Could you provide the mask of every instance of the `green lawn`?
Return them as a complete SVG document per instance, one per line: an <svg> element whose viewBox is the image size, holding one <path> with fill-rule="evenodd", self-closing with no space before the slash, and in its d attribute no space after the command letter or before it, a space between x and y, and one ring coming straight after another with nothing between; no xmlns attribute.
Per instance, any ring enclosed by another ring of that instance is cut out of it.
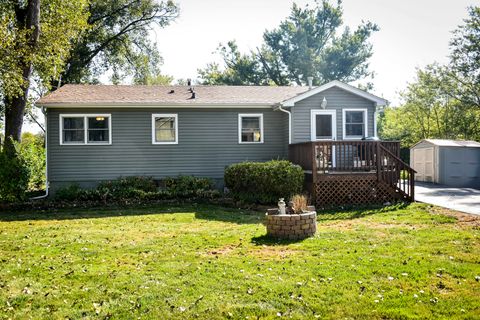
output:
<svg viewBox="0 0 480 320"><path fill-rule="evenodd" d="M402 207L338 212L319 215L317 237L298 242L276 242L266 238L261 213L203 205L192 205L130 209L75 210L44 213L0 214L0 319L51 318L57 319L186 318L212 319L217 318L249 319L286 317L291 318L347 318L364 319L443 318L480 318L480 270L480 223L470 218L451 216L449 212L418 204Z"/></svg>

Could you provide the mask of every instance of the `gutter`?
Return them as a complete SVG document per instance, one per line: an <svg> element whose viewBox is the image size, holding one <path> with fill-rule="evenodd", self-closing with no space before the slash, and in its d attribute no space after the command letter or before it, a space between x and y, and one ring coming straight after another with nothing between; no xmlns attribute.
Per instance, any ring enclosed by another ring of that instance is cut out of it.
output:
<svg viewBox="0 0 480 320"><path fill-rule="evenodd" d="M46 190L44 195L39 196L30 198L29 200L38 200L46 198L49 196L49 190L48 169L48 126L47 113L47 109L44 107L42 107L41 110L45 117L45 156L46 166L45 170L46 184Z"/></svg>
<svg viewBox="0 0 480 320"><path fill-rule="evenodd" d="M281 104L279 104L273 107L274 111L278 111L277 110L288 114L288 136L289 144L293 143L292 142L291 134L292 122L292 116L290 111L285 110Z"/></svg>

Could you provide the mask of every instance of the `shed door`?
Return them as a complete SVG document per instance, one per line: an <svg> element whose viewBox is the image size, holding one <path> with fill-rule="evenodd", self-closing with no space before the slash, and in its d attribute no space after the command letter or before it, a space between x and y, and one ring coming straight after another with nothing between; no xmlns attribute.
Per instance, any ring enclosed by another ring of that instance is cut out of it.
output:
<svg viewBox="0 0 480 320"><path fill-rule="evenodd" d="M434 182L434 148L419 148L413 150L414 164L414 168L417 172L416 177L415 175L417 181Z"/></svg>

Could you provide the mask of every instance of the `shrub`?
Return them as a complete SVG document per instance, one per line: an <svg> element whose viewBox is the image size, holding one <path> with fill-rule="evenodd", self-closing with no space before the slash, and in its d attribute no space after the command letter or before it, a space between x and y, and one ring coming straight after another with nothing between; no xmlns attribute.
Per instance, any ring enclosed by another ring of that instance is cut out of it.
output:
<svg viewBox="0 0 480 320"><path fill-rule="evenodd" d="M186 176L181 176L177 178L169 178L165 180L165 190L158 190L154 180L150 177L140 177L124 177L110 181L104 181L98 184L96 188L92 189L83 189L77 184L73 184L64 188L60 189L56 192L56 198L60 200L71 201L101 201L106 202L110 200L120 201L135 200L143 200L147 201L154 200L161 200L190 198L213 199L220 196L219 190L212 190L213 183L209 179Z"/></svg>
<svg viewBox="0 0 480 320"><path fill-rule="evenodd" d="M44 140L44 135L40 134L24 133L22 136L22 141L20 145L20 153L25 161L30 171L30 176L28 184L28 191L44 190L46 183L46 158Z"/></svg>
<svg viewBox="0 0 480 320"><path fill-rule="evenodd" d="M289 198L293 195L302 191L304 179L304 174L302 168L288 161L280 160L274 160L267 162L245 162L234 164L226 168L225 173L225 184L229 189L234 198L241 201L268 204L276 203L279 198Z"/></svg>
<svg viewBox="0 0 480 320"><path fill-rule="evenodd" d="M58 199L62 200L71 201L79 200L85 192L86 190L82 189L78 184L72 184L68 186L61 188L57 190L55 195Z"/></svg>
<svg viewBox="0 0 480 320"><path fill-rule="evenodd" d="M0 150L0 202L15 202L25 200L25 192L27 189L30 175L30 171L24 159L18 151L16 152L16 156L12 157L7 156L5 152Z"/></svg>
<svg viewBox="0 0 480 320"><path fill-rule="evenodd" d="M170 193L175 197L194 197L199 195L205 192L213 189L213 183L210 179L206 178L202 178L191 176L180 176L173 178L168 178L164 179L165 186L165 190Z"/></svg>

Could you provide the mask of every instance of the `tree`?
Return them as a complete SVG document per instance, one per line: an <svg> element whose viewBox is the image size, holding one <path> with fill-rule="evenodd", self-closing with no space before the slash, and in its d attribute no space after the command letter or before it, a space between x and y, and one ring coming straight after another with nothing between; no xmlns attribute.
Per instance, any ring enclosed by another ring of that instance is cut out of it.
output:
<svg viewBox="0 0 480 320"><path fill-rule="evenodd" d="M108 71L112 72L111 81L118 84L125 76L133 75L133 82L147 84L148 79L158 78L160 74L159 66L162 64L162 60L154 43L149 40L149 31L154 24L163 27L169 24L178 14L178 7L171 1L141 0L91 0L88 9L90 15L87 22L89 27L71 49L67 62L67 67L61 75L62 83L95 83L99 81L98 77ZM51 84L56 87L57 82Z"/></svg>
<svg viewBox="0 0 480 320"><path fill-rule="evenodd" d="M327 0L324 0L314 8L301 8L294 3L289 17L280 23L279 27L270 31L265 31L263 45L259 48L246 54L241 54L235 42L231 41L225 46L220 46L217 50L224 60L225 68L221 71L218 64L210 64L204 69L199 69L199 75L205 84L224 84L287 85L293 83L300 85L305 84L309 76L313 76L315 86L333 80L339 80L348 82L364 78L373 74L368 69L368 60L372 54L372 47L368 41L372 33L378 30L378 26L370 22L363 23L353 31L347 27L340 33L339 28L343 25L342 17L343 13L340 0L335 6L330 4Z"/></svg>
<svg viewBox="0 0 480 320"><path fill-rule="evenodd" d="M0 52L2 57L0 64L0 95L4 109L5 135L5 151L11 156L16 156L13 141L20 141L23 119L29 96L29 89L32 84L32 77L36 77L40 82L48 83L60 73L68 56L71 43L78 37L79 33L87 27L86 23L87 15L86 8L87 0L70 1L54 0L31 0L25 1L9 0L0 2L0 35L2 39L0 43Z"/></svg>
<svg viewBox="0 0 480 320"><path fill-rule="evenodd" d="M449 91L451 96L462 102L463 104L474 106L480 109L480 7L471 7L468 9L469 17L465 20L465 24L458 27L454 32L454 36L450 43L451 52L450 57L450 63L447 69L443 70L447 79L450 78L449 85L454 89ZM458 84L452 86L452 82Z"/></svg>
<svg viewBox="0 0 480 320"><path fill-rule="evenodd" d="M386 108L379 124L380 136L384 139L400 140L403 147L409 147L420 140L429 138L446 139L467 139L480 140L480 109L467 105L462 101L451 96L456 87L448 87L449 82L445 82L445 76L442 72L445 67L434 64L418 70L416 80L408 85L406 90L401 95L404 103L398 108Z"/></svg>
<svg viewBox="0 0 480 320"><path fill-rule="evenodd" d="M467 139L480 140L480 9L476 7L468 8L469 18L465 19L465 24L458 27L450 43L451 52L450 61L447 65L431 64L423 70L417 70L417 79L409 85L402 95L404 102L400 107L387 109L380 123L381 138L401 139L404 146L409 147L420 139L431 138L454 139Z"/></svg>

